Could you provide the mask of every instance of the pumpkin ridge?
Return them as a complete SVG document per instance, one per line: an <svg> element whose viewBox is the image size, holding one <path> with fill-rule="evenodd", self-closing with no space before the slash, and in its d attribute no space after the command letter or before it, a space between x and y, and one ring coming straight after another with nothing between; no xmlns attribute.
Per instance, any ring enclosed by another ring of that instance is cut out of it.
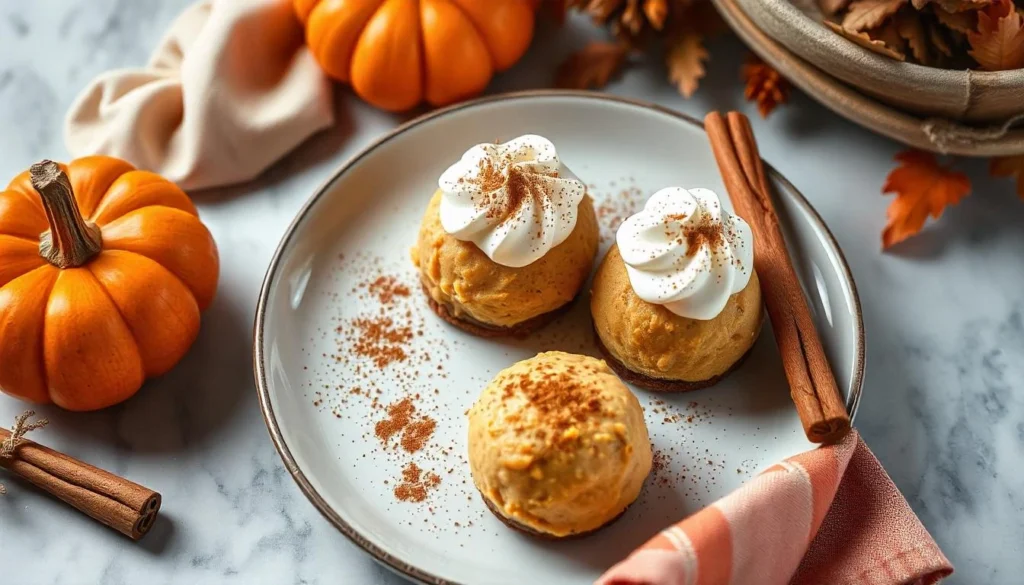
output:
<svg viewBox="0 0 1024 585"><path fill-rule="evenodd" d="M90 273L104 293L111 302L130 335L137 349L146 379L149 378L151 364L147 362L144 350L145 345L141 343L131 322L125 315L121 307L114 296L100 277L95 271L95 263L82 267L88 269ZM109 250L101 252L100 256L106 255L108 261L117 261L118 256L138 257L155 265L175 282L181 285L182 289L187 292L198 313L198 302L193 292L177 275L155 260L144 255L124 250ZM177 312L171 311L164 314L177 321L179 325L188 325ZM192 345L194 338L188 345Z"/></svg>
<svg viewBox="0 0 1024 585"><path fill-rule="evenodd" d="M38 271L52 271L48 276L44 288L37 286L33 287L30 294L39 294L42 300L39 314L29 318L40 320L40 324L36 341L39 359L35 361L35 366L40 379L43 393L47 403L53 403L49 395L49 381L45 365L45 322L49 297L56 282L59 270L45 262L41 266L29 271L1 286L0 291L9 284L19 279L28 277L33 278L38 278L32 275ZM13 395L19 397L23 395ZM38 277L42 277L41 273Z"/></svg>
<svg viewBox="0 0 1024 585"><path fill-rule="evenodd" d="M100 253L107 253L114 252L119 255L121 254L135 256L145 259L155 264L170 275L173 279L182 285L184 289L188 291L198 305L198 301L195 297L195 294L189 285L170 269L157 260L147 255L132 251L113 248ZM106 290L105 285L103 290ZM101 281L101 286L103 286Z"/></svg>
<svg viewBox="0 0 1024 585"><path fill-rule="evenodd" d="M90 267L91 263L79 268L87 270L92 278L103 292L106 297L114 308L118 316L121 320L132 339L141 360L141 350L138 341L127 320L111 294L103 283L96 275ZM110 253L106 251L101 251L97 258L101 255ZM143 362L143 369L145 365Z"/></svg>

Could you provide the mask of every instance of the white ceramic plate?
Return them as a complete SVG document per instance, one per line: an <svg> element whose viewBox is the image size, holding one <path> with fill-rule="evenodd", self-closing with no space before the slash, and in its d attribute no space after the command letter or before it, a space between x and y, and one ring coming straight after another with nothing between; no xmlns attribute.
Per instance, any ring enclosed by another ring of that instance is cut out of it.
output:
<svg viewBox="0 0 1024 585"><path fill-rule="evenodd" d="M566 164L589 185L599 208L607 248L611 221L664 185L706 186L726 194L700 123L655 106L592 93L531 92L483 99L428 114L388 134L340 168L308 202L288 230L270 266L259 300L255 330L255 375L263 412L275 445L301 489L330 522L379 561L413 580L442 584L586 584L663 527L726 494L772 462L810 448L792 406L774 339L767 326L745 365L713 388L671 396L638 391L660 463L636 503L615 523L588 537L564 542L539 541L510 530L489 513L473 488L465 458L465 413L487 381L500 369L543 350L558 349L595 355L586 296L556 322L526 340L481 340L454 329L437 318L424 303L409 256L422 214L440 173L472 144L537 132L553 141ZM772 170L779 215L838 380L852 413L857 406L864 367L864 338L856 289L841 253L820 217L794 187ZM352 358L353 319L380 314L382 304L359 284L389 274L412 289L409 297L396 297L386 309L396 322L423 331L404 347L409 359L376 367L370 358ZM386 450L374 435L374 425L387 417L382 406L416 393L418 410L438 423L426 448L410 455L391 442ZM420 503L399 501L392 492L409 462L439 473L442 482Z"/></svg>

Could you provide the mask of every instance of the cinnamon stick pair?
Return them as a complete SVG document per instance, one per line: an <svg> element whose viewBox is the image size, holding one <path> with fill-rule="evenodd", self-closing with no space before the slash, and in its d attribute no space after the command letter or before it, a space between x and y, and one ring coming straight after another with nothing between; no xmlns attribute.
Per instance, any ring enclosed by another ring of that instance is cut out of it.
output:
<svg viewBox="0 0 1024 585"><path fill-rule="evenodd" d="M161 494L140 485L21 437L20 427L31 412L18 417L14 439L10 430L0 428L0 438L6 456L0 456L0 466L101 522L135 540L142 538L152 528L161 504Z"/></svg>
<svg viewBox="0 0 1024 585"><path fill-rule="evenodd" d="M771 199L768 181L748 119L738 112L729 112L725 119L719 112L711 112L705 118L705 128L729 195L739 215L750 224L755 238L754 266L759 276L763 296L795 404L807 438L814 443L833 443L846 435L850 428L850 419L829 364L787 249Z"/></svg>

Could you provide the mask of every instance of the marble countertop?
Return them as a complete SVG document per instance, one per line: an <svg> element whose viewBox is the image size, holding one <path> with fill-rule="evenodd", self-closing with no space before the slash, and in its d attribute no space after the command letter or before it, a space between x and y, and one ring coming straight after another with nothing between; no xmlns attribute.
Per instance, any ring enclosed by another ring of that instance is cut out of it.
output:
<svg viewBox="0 0 1024 585"><path fill-rule="evenodd" d="M764 156L806 194L826 220L845 252L859 286L868 337L867 376L857 426L958 571L948 583L1018 583L1024 570L1024 340L1024 206L1006 182L988 179L983 161L966 162L975 193L916 238L892 253L879 253L887 199L878 192L900 146L849 123L799 93L764 122L742 98L737 75L746 51L732 37L713 42L708 76L695 98L685 102L674 93L658 64L637 64L608 89L613 93L645 99L698 116L710 109L741 109L752 116ZM53 424L35 436L43 443L157 489L165 496L162 520L142 543L134 543L25 485L8 480L9 494L0 498L0 581L29 584L329 583L396 584L401 581L364 556L314 510L290 479L270 441L258 408L251 372L251 333L257 294L273 249L294 213L331 170L381 133L406 119L373 110L339 90L339 124L312 139L252 184L192 194L221 249L222 271L218 299L204 317L200 339L180 366L123 405L96 413L71 415L52 408L39 409ZM60 132L64 112L78 91L101 70L143 65L154 42L188 0L39 0L0 5L0 178L10 177L42 158L67 159ZM492 92L549 85L556 63L591 33L577 22L556 39L538 41L522 64L492 84ZM10 421L25 405L0 396L0 421Z"/></svg>

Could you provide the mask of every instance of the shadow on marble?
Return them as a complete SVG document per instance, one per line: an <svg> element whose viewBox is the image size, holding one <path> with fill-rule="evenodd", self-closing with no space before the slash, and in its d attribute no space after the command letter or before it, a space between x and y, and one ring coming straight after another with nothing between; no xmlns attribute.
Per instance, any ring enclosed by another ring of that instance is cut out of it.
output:
<svg viewBox="0 0 1024 585"><path fill-rule="evenodd" d="M140 548L152 554L160 554L167 550L173 549L173 542L175 538L175 521L167 513L161 512L147 535L137 544Z"/></svg>

